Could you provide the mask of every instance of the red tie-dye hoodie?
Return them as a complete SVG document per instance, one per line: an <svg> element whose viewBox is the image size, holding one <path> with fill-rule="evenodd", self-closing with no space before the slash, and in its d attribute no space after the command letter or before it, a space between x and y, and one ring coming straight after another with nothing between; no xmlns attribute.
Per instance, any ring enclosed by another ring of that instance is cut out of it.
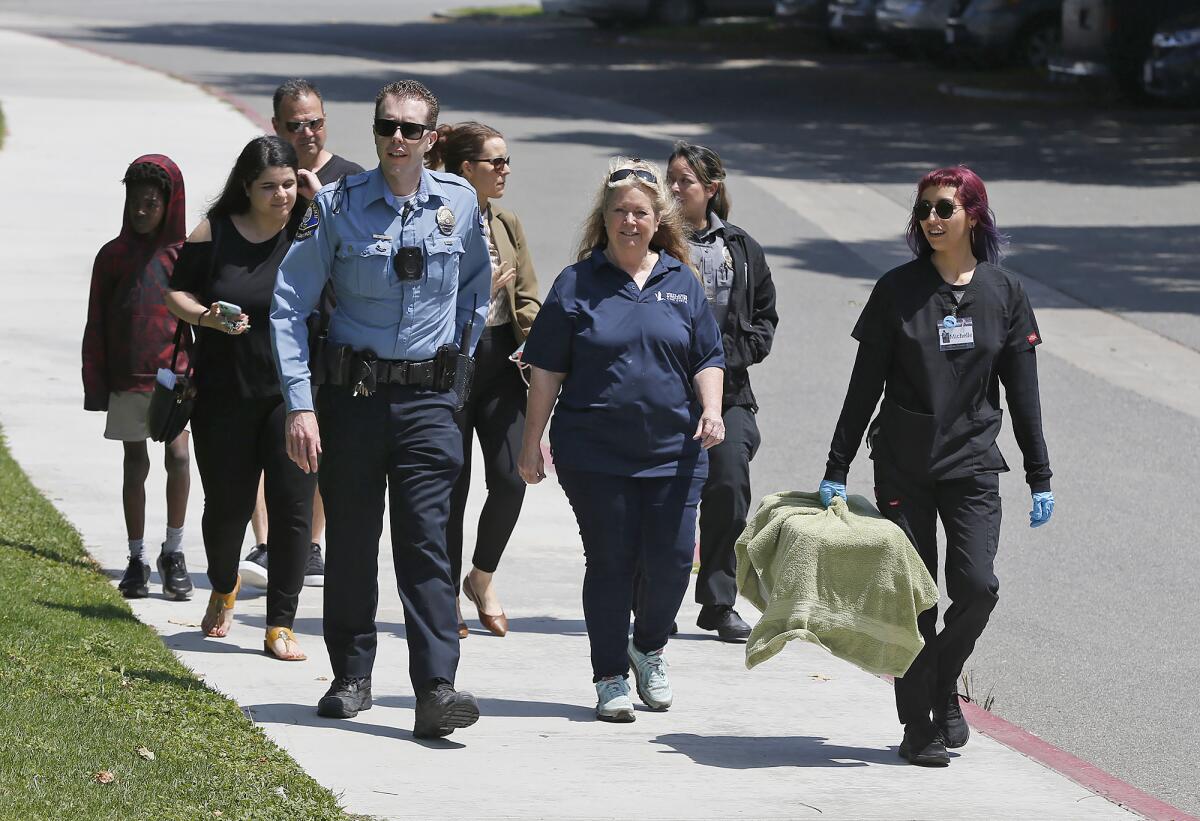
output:
<svg viewBox="0 0 1200 821"><path fill-rule="evenodd" d="M130 164L152 163L165 171L172 182L160 228L154 235L139 235L132 230L127 205L123 210L121 235L104 245L96 256L91 282L88 315L82 345L82 370L85 410L107 411L110 392L134 391L151 392L158 367L169 368L177 319L168 312L163 300L180 248L186 237L184 180L178 166L165 155L152 154L139 157ZM183 353L175 369L182 371L188 363Z"/></svg>

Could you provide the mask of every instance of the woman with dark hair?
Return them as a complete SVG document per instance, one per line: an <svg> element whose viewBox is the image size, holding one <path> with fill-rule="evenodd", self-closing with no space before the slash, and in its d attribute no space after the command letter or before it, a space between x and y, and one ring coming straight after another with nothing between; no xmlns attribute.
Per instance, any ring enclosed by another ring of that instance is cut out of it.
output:
<svg viewBox="0 0 1200 821"><path fill-rule="evenodd" d="M526 386L510 356L523 344L541 304L535 272L521 223L515 214L493 203L504 195L511 166L507 145L499 131L474 121L438 127L438 141L427 156L427 164L464 177L477 191L480 211L486 221L492 269L491 298L484 331L476 349L474 379L467 404L456 416L463 435L464 464L452 494L447 539L455 583L476 607L481 624L496 636L507 635L507 620L493 586L493 576L518 519L526 489L516 467L525 420ZM479 518L471 571L464 579L462 572L465 508L470 485L472 431L478 434L485 465L487 496ZM459 636L464 638L470 633L459 612Z"/></svg>
<svg viewBox="0 0 1200 821"><path fill-rule="evenodd" d="M585 228L577 263L565 269L555 281L527 341L524 358L532 368L526 425L519 464L522 477L532 485L545 477L540 439L557 400L550 440L557 475L577 517L586 559L583 595L599 720L629 722L635 717L626 679L632 664L639 696L652 710L665 710L674 702L663 653L692 571L697 503L708 469L707 450L724 439L721 403L723 357L719 332L699 280L681 259L688 254L677 205L656 165L619 157L610 163ZM635 571L643 575L632 638L629 631Z"/></svg>
<svg viewBox="0 0 1200 821"><path fill-rule="evenodd" d="M939 634L936 605L918 616L925 647L895 687L899 718L905 729L899 754L915 765L948 765L948 748L965 746L970 734L955 691L957 681L998 600L999 583L993 571L1001 520L998 474L1009 469L995 442L1003 423L998 390L1002 382L1032 497L1031 528L1047 523L1054 509L1049 459L1043 434L1035 349L1043 340L1018 276L997 265L1002 244L981 178L964 166L929 172L919 183L906 237L916 259L886 273L877 283L852 333L860 346L818 494L826 506L846 494L846 477L865 431L871 451L877 505L882 514L902 528L936 580L938 564L937 519L946 533L945 578L950 602ZM882 393L879 415L867 424Z"/></svg>
<svg viewBox="0 0 1200 821"><path fill-rule="evenodd" d="M297 159L293 147L272 136L253 139L240 154L221 194L182 248L166 302L173 314L198 327L193 363L198 396L191 420L197 462L205 494L202 528L212 591L200 629L209 637L225 637L231 625L233 608L240 585L239 552L255 502L260 473L264 474L269 525L269 555L265 652L281 660L304 660L292 630L310 544L310 526L316 474L306 474L287 456L284 437L285 411L270 341L268 322L276 273L299 222Z"/></svg>
<svg viewBox="0 0 1200 821"><path fill-rule="evenodd" d="M751 500L750 465L761 441L755 417L758 409L748 375L749 367L762 361L770 351L778 321L774 283L761 246L742 229L728 222L731 205L725 182L726 173L721 158L709 148L678 141L668 161L667 181L679 205L689 238L689 261L703 281L706 296L722 334L725 363L723 405L726 440L709 451L709 476L700 497L700 566L694 595L701 608L696 624L704 630L715 630L722 641L744 642L752 631L734 608L737 590L735 544L745 526Z"/></svg>

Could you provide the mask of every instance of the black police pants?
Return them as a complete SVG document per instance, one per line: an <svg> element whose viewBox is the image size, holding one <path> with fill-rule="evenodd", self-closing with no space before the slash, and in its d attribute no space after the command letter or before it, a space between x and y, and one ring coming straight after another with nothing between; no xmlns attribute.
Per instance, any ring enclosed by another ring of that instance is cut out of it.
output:
<svg viewBox="0 0 1200 821"><path fill-rule="evenodd" d="M387 492L393 555L409 652L409 673L415 692L420 693L437 677L454 683L459 657L455 596L445 538L450 493L462 464L462 438L453 417L453 394L400 385L380 385L372 397L353 396L348 386L324 386L317 396L317 406L323 452L319 476L326 514L326 567L324 591L324 637L335 676L370 677L377 648L375 619L378 601L378 554Z"/></svg>
<svg viewBox="0 0 1200 821"><path fill-rule="evenodd" d="M734 406L725 410L723 414L726 432L725 440L709 450L709 476L702 491L699 520L700 538L700 567L695 590L695 601L702 605L734 605L736 597L736 567L735 544L745 526L751 500L749 465L759 447L761 440L754 411L750 408Z"/></svg>
<svg viewBox="0 0 1200 821"><path fill-rule="evenodd" d="M264 478L268 529L268 579L266 625L292 628L310 549L312 508L316 477L305 473L287 456L285 441L285 409L282 397L250 398L200 392L190 421L197 463L204 491L202 530L208 565L208 577L214 591L227 594L235 588L242 544L256 501L260 475Z"/></svg>
<svg viewBox="0 0 1200 821"><path fill-rule="evenodd" d="M633 642L644 653L665 647L674 620L687 590L693 562L697 507L704 479L688 474L667 477L637 478L559 468L555 470L576 516L582 539L586 564L583 588L583 605L590 645L594 682L606 677L627 675L629 668L627 651L635 572L641 567L642 585L634 621Z"/></svg>
<svg viewBox="0 0 1200 821"><path fill-rule="evenodd" d="M472 565L482 571L494 573L519 517L527 487L516 468L523 434L527 393L517 367L508 357L517 346L511 323L486 328L475 351L476 368L468 402L456 416L462 434L464 463L452 495L447 540L456 588L461 582L465 510L470 486L473 434L478 433L484 462L487 496L479 517Z"/></svg>
<svg viewBox="0 0 1200 821"><path fill-rule="evenodd" d="M945 612L943 630L937 633L937 605L918 616L918 626L926 644L904 676L894 681L899 721L929 729L931 707L944 704L956 687L961 672L998 601L999 583L993 570L1001 523L1001 505L998 474L990 473L945 481L915 480L884 461L875 460L876 499L880 512L902 528L917 550L934 580L938 578L937 518L941 519L947 542L945 566L946 589L951 603Z"/></svg>

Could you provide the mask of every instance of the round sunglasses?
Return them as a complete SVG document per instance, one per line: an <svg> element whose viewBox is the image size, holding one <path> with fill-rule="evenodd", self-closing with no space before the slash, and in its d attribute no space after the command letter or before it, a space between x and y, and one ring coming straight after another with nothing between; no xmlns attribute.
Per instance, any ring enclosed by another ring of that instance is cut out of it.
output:
<svg viewBox="0 0 1200 821"><path fill-rule="evenodd" d="M914 206L913 211L914 216L919 223L928 219L931 213L936 213L940 219L949 219L955 211L962 207L950 199L944 198L932 203L927 200L921 200Z"/></svg>

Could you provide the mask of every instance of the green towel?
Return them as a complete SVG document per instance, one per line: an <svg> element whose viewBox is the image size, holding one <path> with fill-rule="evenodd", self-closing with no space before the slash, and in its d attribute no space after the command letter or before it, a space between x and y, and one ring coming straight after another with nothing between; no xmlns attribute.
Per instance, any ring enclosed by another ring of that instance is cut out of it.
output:
<svg viewBox="0 0 1200 821"><path fill-rule="evenodd" d="M738 590L763 613L748 640L745 664L750 669L780 652L787 641L797 638L812 642L871 673L903 676L924 644L917 627L917 615L937 603L939 589L900 527L882 517L865 497L851 495L848 505L838 497L828 510L822 507L817 493L787 492L766 496L736 544Z"/></svg>

